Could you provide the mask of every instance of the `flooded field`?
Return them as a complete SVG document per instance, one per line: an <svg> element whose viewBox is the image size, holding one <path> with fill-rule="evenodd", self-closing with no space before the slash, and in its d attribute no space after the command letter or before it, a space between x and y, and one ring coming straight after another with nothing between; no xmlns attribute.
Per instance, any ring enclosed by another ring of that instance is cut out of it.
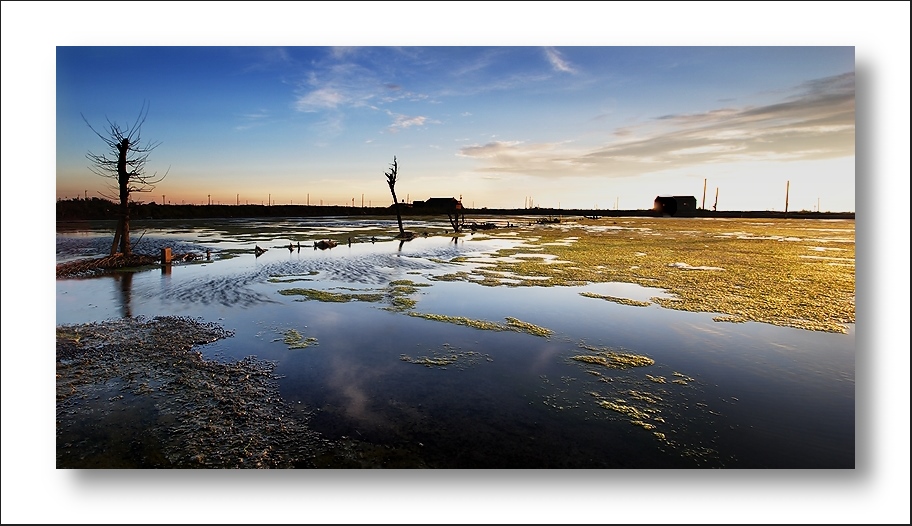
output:
<svg viewBox="0 0 912 526"><path fill-rule="evenodd" d="M58 348L57 467L565 468L853 468L855 464L855 224L853 220L773 220L563 217L559 223L539 224L534 217L472 217L497 228L453 235L446 217L404 221L416 238L399 242L395 218L319 218L133 221L134 251L155 254L165 246L184 259L135 271L77 275L56 279L56 315ZM57 263L107 255L114 223L57 223ZM149 352L149 371L131 345ZM184 359L194 372L173 372ZM330 249L316 246L320 240L332 240ZM256 433L260 421L270 432Z"/></svg>

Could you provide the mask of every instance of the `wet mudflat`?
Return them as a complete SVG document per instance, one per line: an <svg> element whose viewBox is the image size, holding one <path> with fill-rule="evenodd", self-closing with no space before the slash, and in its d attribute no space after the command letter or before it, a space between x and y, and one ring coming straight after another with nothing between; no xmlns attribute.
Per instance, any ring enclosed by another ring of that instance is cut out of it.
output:
<svg viewBox="0 0 912 526"><path fill-rule="evenodd" d="M213 257L161 268L61 279L57 281L58 467L624 468L739 467L854 467L854 221L720 221L649 218L606 220L569 219L548 226L515 220L486 232L446 235L447 221L431 218L406 225L420 236L403 244L394 240L395 221L326 218L267 221L148 222L143 240L153 246L172 244ZM92 243L104 248L104 229L58 225L58 262L93 254ZM314 241L330 238L339 243L328 251L313 248Z"/></svg>

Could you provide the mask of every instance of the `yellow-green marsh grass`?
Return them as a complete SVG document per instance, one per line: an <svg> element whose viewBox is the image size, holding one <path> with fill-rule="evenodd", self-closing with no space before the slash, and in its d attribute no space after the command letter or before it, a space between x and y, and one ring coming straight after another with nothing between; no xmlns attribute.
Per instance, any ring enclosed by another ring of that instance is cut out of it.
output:
<svg viewBox="0 0 912 526"><path fill-rule="evenodd" d="M390 283L384 292L373 292L363 291L351 293L313 289L295 288L279 290L279 294L291 296L302 296L306 299L327 302L343 303L352 301L375 302L388 301L390 305L387 310L402 311L412 309L417 301L407 297L417 292L422 287L431 286L427 284L415 283L409 280L397 280Z"/></svg>
<svg viewBox="0 0 912 526"><path fill-rule="evenodd" d="M303 349L318 344L318 340L313 337L305 337L296 330L294 329L289 329L284 334L283 340L289 349Z"/></svg>
<svg viewBox="0 0 912 526"><path fill-rule="evenodd" d="M590 292L582 292L579 294L585 297L601 299L624 305L645 307L650 305L652 302L644 301L639 301L626 298L622 298L608 295L603 295Z"/></svg>
<svg viewBox="0 0 912 526"><path fill-rule="evenodd" d="M400 354L400 360L410 363L432 367L448 368L446 367L454 364L458 368L463 368L470 365L475 365L479 360L483 358L487 361L493 361L489 355L485 355L476 351L459 351L446 347L446 353L434 353L434 356L421 356L413 358L405 354Z"/></svg>
<svg viewBox="0 0 912 526"><path fill-rule="evenodd" d="M594 365L600 365L608 368L617 369L625 369L633 367L647 367L655 364L654 360L646 356L629 353L623 353L617 352L607 349L600 349L581 344L582 348L595 352L595 354L571 356L572 360L578 361Z"/></svg>
<svg viewBox="0 0 912 526"><path fill-rule="evenodd" d="M610 282L626 282L667 290L673 297L651 298L654 303L669 309L719 313L716 320L732 322L751 321L818 331L846 333L848 324L855 323L855 220L651 218L620 218L613 220L603 218L568 220L561 223L561 229L541 226L519 230L526 236L520 246L497 250L492 261L470 272L458 272L434 278L440 280L464 280L491 286L547 286ZM528 254L531 246L540 247L554 258L517 258L517 254ZM820 257L823 251L833 256Z"/></svg>
<svg viewBox="0 0 912 526"><path fill-rule="evenodd" d="M640 421L650 419L650 414L632 405L627 404L625 400L619 400L611 401L602 399L597 402L601 407L620 413L630 418L632 422Z"/></svg>
<svg viewBox="0 0 912 526"><path fill-rule="evenodd" d="M506 317L507 323L500 323L484 320L473 319L465 317L415 312L408 312L410 316L426 319L456 324L483 330L523 332L537 336L544 337L550 336L553 332L549 329L531 324L511 317Z"/></svg>
<svg viewBox="0 0 912 526"><path fill-rule="evenodd" d="M305 297L306 299L327 302L332 302L343 303L353 301L378 302L384 299L384 294L378 293L359 293L355 294L332 292L323 290L296 288L278 290L281 295L296 295Z"/></svg>

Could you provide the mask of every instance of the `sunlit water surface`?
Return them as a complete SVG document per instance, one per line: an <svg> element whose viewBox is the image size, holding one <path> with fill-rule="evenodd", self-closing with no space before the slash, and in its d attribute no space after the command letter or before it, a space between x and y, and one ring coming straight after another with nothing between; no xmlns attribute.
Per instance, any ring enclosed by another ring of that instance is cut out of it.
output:
<svg viewBox="0 0 912 526"><path fill-rule="evenodd" d="M282 397L314 411L310 426L330 439L353 439L390 454L377 454L376 466L459 468L854 468L855 345L854 324L847 334L822 333L757 323L715 323L714 314L676 311L656 306L630 306L580 296L585 291L642 301L666 292L621 282L562 287L489 287L473 283L432 280L434 276L465 270L521 240L485 237L432 235L401 243L392 239L397 231L395 220L322 218L318 219L167 221L134 222L133 241L148 247L170 246L176 252L211 253L212 260L128 274L56 280L57 325L98 321L125 316L187 316L220 323L235 335L200 348L207 358L236 359L251 355L276 362ZM340 292L381 292L395 279L428 285L415 292L413 312L465 317L503 323L508 316L554 331L550 338L520 332L484 330L392 312L386 302L321 302L278 292L287 288L306 288ZM113 224L59 224L57 238L57 262L106 254L112 236ZM647 356L656 364L615 371L570 359L591 352L582 346ZM648 409L652 429L631 422L636 419L598 404L601 400ZM435 234L448 228L445 221L406 221L406 229ZM342 233L354 240L327 250L316 250L311 242ZM290 349L283 336L292 329L316 343L305 348ZM426 366L408 359L456 356L448 366ZM477 263L446 263L459 255ZM255 257L255 245L268 250Z"/></svg>

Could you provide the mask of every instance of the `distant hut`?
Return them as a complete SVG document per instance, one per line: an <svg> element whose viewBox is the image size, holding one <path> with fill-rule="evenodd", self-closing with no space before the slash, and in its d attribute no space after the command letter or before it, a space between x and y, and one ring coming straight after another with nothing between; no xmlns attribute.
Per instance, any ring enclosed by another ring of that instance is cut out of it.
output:
<svg viewBox="0 0 912 526"><path fill-rule="evenodd" d="M429 213L451 212L462 208L460 201L452 197L446 198L441 198L430 198L425 201L414 201L412 205L414 209Z"/></svg>
<svg viewBox="0 0 912 526"><path fill-rule="evenodd" d="M695 196L657 196L654 201L654 205L653 209L657 214L662 215L685 217L694 217L697 203Z"/></svg>
<svg viewBox="0 0 912 526"><path fill-rule="evenodd" d="M432 214L446 213L451 224L455 232L460 232L465 225L465 217L460 195L460 200L452 197L446 198L430 198L425 201L417 201L413 202L413 208L417 213Z"/></svg>

